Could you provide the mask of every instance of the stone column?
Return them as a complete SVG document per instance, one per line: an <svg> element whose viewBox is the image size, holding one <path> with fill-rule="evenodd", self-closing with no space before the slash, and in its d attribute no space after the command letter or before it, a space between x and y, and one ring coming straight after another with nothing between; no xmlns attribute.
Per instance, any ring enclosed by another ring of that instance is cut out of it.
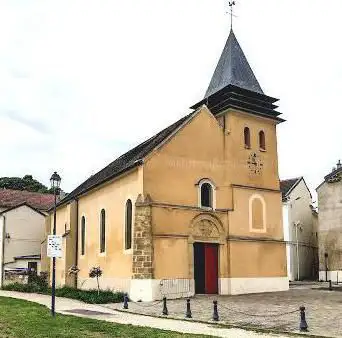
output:
<svg viewBox="0 0 342 338"><path fill-rule="evenodd" d="M155 299L155 290L157 286L153 278L153 249L152 226L152 212L151 199L149 195L145 196L139 195L135 204L135 219L133 231L133 246L132 269L132 274L130 298L134 301L150 301Z"/></svg>
<svg viewBox="0 0 342 338"><path fill-rule="evenodd" d="M152 219L151 200L148 194L146 197L139 195L136 202L135 207L135 219L133 231L133 260L132 279L153 279L153 250L152 227Z"/></svg>

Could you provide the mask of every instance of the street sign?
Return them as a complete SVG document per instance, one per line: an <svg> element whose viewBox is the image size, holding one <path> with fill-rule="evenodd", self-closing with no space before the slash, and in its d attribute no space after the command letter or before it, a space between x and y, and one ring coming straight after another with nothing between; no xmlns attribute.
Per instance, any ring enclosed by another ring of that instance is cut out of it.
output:
<svg viewBox="0 0 342 338"><path fill-rule="evenodd" d="M47 246L47 256L52 258L53 257L61 258L62 256L62 236L58 235L48 235Z"/></svg>

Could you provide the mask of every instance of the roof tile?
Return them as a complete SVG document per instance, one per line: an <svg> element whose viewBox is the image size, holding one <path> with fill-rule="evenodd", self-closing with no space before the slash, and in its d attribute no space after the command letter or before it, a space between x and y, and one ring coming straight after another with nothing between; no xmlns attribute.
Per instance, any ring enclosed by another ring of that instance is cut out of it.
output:
<svg viewBox="0 0 342 338"><path fill-rule="evenodd" d="M25 203L30 206L34 208L42 211L47 210L53 206L54 200L54 195L50 194L46 194L26 191L7 189L0 189L0 207L10 208L15 207L21 204Z"/></svg>
<svg viewBox="0 0 342 338"><path fill-rule="evenodd" d="M285 199L287 195L290 191L297 183L301 178L302 177L298 177L296 178L284 180L281 180L280 183L280 189L282 193L282 196L283 200Z"/></svg>
<svg viewBox="0 0 342 338"><path fill-rule="evenodd" d="M149 139L130 150L116 159L108 165L106 167L90 177L59 202L59 206L65 203L110 179L114 178L119 175L141 164L141 160L175 131L191 116L195 113L192 112L161 131Z"/></svg>
<svg viewBox="0 0 342 338"><path fill-rule="evenodd" d="M243 51L240 46L238 41L235 36L233 30L231 30L225 46L214 73L206 93L205 98L210 96L217 92L228 85L232 85L258 93L263 95L263 91L252 70Z"/></svg>

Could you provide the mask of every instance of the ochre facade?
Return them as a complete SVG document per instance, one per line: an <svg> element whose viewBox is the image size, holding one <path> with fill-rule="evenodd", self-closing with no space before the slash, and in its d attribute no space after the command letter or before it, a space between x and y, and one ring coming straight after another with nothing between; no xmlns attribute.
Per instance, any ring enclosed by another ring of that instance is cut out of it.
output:
<svg viewBox="0 0 342 338"><path fill-rule="evenodd" d="M252 280L250 292L257 292L260 287L255 279L274 278L276 288L284 289L286 282L286 260L282 226L281 203L277 165L276 127L273 121L264 118L249 116L239 111L228 111L222 116L226 119L223 127L204 105L173 135L145 158L143 165L81 196L72 203L59 207L57 211L57 234L64 234L64 257L57 260L57 285L74 285L73 277L68 274L68 270L73 264L78 266L77 287L92 288L96 284L87 276L91 267L100 266L104 273L100 283L103 288L121 289L130 292L132 288L136 299L156 299L168 291L162 282L181 285L174 294L194 294L194 259L193 246L195 242L215 243L219 244L218 279L220 293L241 293L230 283L236 279ZM125 251L125 204L128 199L133 200L133 248ZM201 208L199 202L199 182L205 178L213 184L213 210ZM254 195L260 196L265 206L265 230L259 226L253 229L254 224L251 199ZM100 212L103 208L106 212L106 237L105 252L100 254ZM260 174L251 173L247 162L252 152L260 156L263 168ZM83 215L86 221L85 242L85 254L80 255L80 220ZM257 137L260 130L265 131L267 151L260 151ZM246 126L251 130L251 149L245 149L243 131ZM71 236L78 231L78 242ZM150 295L146 296L146 288L151 288Z"/></svg>

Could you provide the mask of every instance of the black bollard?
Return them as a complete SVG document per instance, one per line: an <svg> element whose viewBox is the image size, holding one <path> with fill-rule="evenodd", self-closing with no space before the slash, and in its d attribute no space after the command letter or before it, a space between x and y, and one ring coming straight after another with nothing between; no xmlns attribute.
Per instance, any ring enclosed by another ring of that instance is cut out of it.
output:
<svg viewBox="0 0 342 338"><path fill-rule="evenodd" d="M333 281L329 280L329 291L332 291L332 282Z"/></svg>
<svg viewBox="0 0 342 338"><path fill-rule="evenodd" d="M300 308L300 331L306 332L307 330L308 332L308 326L306 320L305 308L306 307L302 306Z"/></svg>
<svg viewBox="0 0 342 338"><path fill-rule="evenodd" d="M124 309L128 309L128 302L129 300L128 295L129 294L125 293L124 298L124 303L123 307Z"/></svg>
<svg viewBox="0 0 342 338"><path fill-rule="evenodd" d="M186 314L186 318L192 318L192 314L190 304L190 299L187 299L187 307Z"/></svg>
<svg viewBox="0 0 342 338"><path fill-rule="evenodd" d="M217 305L217 301L215 301L217 300L213 301L214 306L213 315L213 321L219 321L219 318Z"/></svg>
<svg viewBox="0 0 342 338"><path fill-rule="evenodd" d="M164 315L168 315L167 302L167 300L165 296L163 299L163 309L162 314Z"/></svg>

